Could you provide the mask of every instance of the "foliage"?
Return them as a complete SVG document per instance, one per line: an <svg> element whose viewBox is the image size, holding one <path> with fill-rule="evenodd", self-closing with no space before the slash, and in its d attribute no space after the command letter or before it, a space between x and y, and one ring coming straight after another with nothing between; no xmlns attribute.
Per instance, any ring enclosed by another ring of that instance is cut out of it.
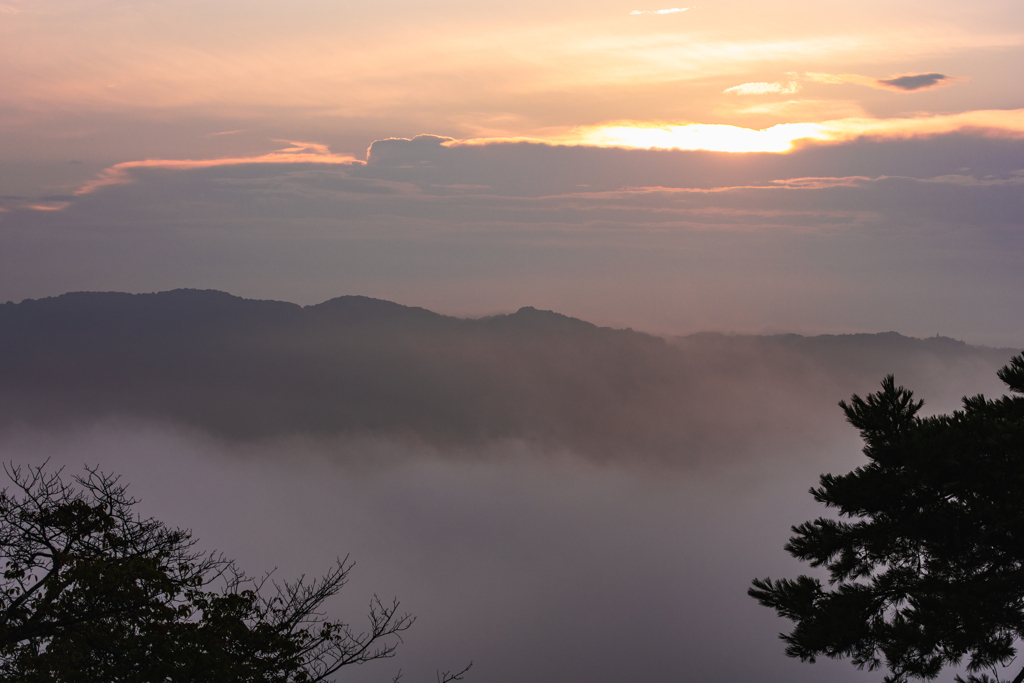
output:
<svg viewBox="0 0 1024 683"><path fill-rule="evenodd" d="M1016 653L1016 642L1024 636L1024 397L1008 396L989 401L980 395L963 399L963 409L946 416L918 417L922 402L887 376L879 392L840 404L849 422L860 430L868 463L843 476L821 475L819 486L810 490L815 500L836 511L838 517L824 517L793 527L794 535L784 548L793 556L829 573L827 590L819 579L803 575L793 580L755 580L748 594L796 624L790 633L781 635L789 656L812 662L818 657L848 658L860 668L888 668L887 682L901 683L910 678L933 679L947 666L966 665L967 682L999 681L1000 668L1010 664ZM997 374L1013 392L1024 395L1024 357L1021 353ZM1024 670L1013 681L1024 681Z"/></svg>
<svg viewBox="0 0 1024 683"><path fill-rule="evenodd" d="M321 606L344 586L353 564L344 558L319 580L286 582L250 578L223 556L198 551L189 531L169 528L158 520L141 518L118 478L91 468L68 484L58 471L10 466L4 469L14 485L0 492L0 548L4 569L0 590L0 679L7 681L62 681L146 683L155 681L312 683L327 680L342 667L390 657L415 618L399 611L399 603L372 599L365 632L324 617ZM459 679L462 673L438 675L444 683Z"/></svg>

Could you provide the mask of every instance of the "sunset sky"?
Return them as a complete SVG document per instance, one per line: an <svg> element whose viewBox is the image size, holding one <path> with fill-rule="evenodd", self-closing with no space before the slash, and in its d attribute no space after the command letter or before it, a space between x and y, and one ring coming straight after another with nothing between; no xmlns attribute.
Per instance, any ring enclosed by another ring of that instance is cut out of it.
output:
<svg viewBox="0 0 1024 683"><path fill-rule="evenodd" d="M1024 333L1020 224L1024 155L1024 5L1011 1L810 3L713 0L694 6L639 5L619 2L340 2L91 0L34 2L2 1L0 14L0 299L18 300L83 289L151 291L189 285L311 304L346 292L368 294L456 314L478 315L536 305L604 323L670 333L704 330L829 332L894 330L919 335L940 333L985 343L1018 343Z"/></svg>
<svg viewBox="0 0 1024 683"><path fill-rule="evenodd" d="M475 660L468 683L872 683L882 677L842 663L801 664L786 658L776 635L788 626L745 596L751 578L799 571L782 549L792 526L822 512L806 493L822 471L844 472L863 463L859 440L835 404L892 372L927 401L925 411L952 411L964 394L1003 392L994 371L1024 346L1024 5L1020 0L701 1L689 6L627 0L375 0L0 0L0 315L38 325L86 298L6 304L82 291L145 293L188 288L308 305L361 294L452 316L480 318L528 307L661 336L724 333L667 341L595 328L537 311L452 326L508 324L494 349L475 338L383 335L349 358L334 339L278 338L285 368L303 367L315 389L274 376L266 400L251 393L245 353L191 371L220 396L238 396L270 414L318 416L333 391L374 419L360 392L375 396L386 419L377 431L313 429L224 400L272 437L250 440L208 427L228 408L207 411L175 373L175 344L148 346L172 357L137 364L165 379L153 387L116 366L123 341L108 318L67 318L107 342L116 369L84 367L74 333L60 362L0 326L0 339L42 366L0 355L0 460L80 467L82 461L124 474L146 513L187 528L252 570L317 575L348 552L359 563L341 607L360 613L371 594L399 595L420 618L396 666L358 670L351 683L389 680L402 666L414 683ZM31 367L80 402L62 424L45 386L3 384ZM184 300L255 311L223 294L177 292L159 300L190 324ZM329 386L301 354L324 350L348 381ZM110 378L150 394L89 397ZM901 336L746 338L741 334L887 333ZM576 332L548 346L530 335L549 324ZM129 308L160 297L112 297ZM178 401L174 412L145 411L165 399ZM579 347L606 353L588 366ZM423 424L451 440L421 439ZM178 341L201 342L183 322Z"/></svg>

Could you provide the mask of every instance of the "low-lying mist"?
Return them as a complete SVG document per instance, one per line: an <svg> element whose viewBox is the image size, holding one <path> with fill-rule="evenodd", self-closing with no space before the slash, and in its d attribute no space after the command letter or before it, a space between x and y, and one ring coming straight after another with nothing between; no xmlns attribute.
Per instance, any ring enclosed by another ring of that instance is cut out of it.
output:
<svg viewBox="0 0 1024 683"><path fill-rule="evenodd" d="M739 337L707 334L669 340L632 331L602 328L548 311L530 309L476 320L458 319L365 297L343 297L315 306L246 300L218 292L181 290L149 295L82 293L0 306L0 424L72 425L117 415L171 422L239 442L298 436L400 440L448 454L475 455L496 443L519 442L540 451L567 451L602 463L640 460L685 466L760 457L766 448L790 443L797 432L810 442L825 443L840 417L834 404L851 393L871 391L888 372L944 411L955 406L950 397L1000 390L994 373L1014 351L973 347L945 338L918 340L891 333L879 335Z"/></svg>
<svg viewBox="0 0 1024 683"><path fill-rule="evenodd" d="M276 567L279 576L317 575L346 553L357 562L350 584L330 609L359 625L371 595L396 596L419 618L395 660L345 672L339 681L382 681L403 669L405 682L431 680L435 671L476 662L466 681L481 683L604 683L633 681L838 683L881 679L841 661L806 665L786 658L776 635L788 626L745 595L751 578L806 572L782 550L791 525L823 513L806 492L822 471L846 471L864 461L855 429L843 422L838 400L872 391L887 372L927 401L926 411L952 411L963 394L1003 392L995 373L1017 350L973 347L944 338L921 340L888 334L827 337L698 335L667 340L630 331L610 330L535 309L481 320L460 320L363 298L345 298L315 307L241 300L218 293L187 292L156 295L81 295L0 307L0 451L6 461L66 466L71 474L87 463L123 475L145 514L194 530L204 548L221 549L253 574Z"/></svg>
<svg viewBox="0 0 1024 683"><path fill-rule="evenodd" d="M714 472L650 466L646 463L602 463L510 445L481 459L451 458L438 450L372 440L346 443L299 439L244 445L162 425L111 420L79 430L8 430L0 444L6 460L65 466L73 473L86 462L121 474L141 503L141 512L193 530L205 549L220 549L253 574L275 568L279 577L322 574L337 556L350 555L357 563L350 583L329 609L359 626L371 596L397 597L418 619L395 660L344 672L339 681L387 681L401 669L405 681L432 681L436 669L455 669L474 661L468 680L483 683L607 683L631 681L838 683L879 680L844 663L825 661L811 667L786 658L776 635L788 626L745 595L752 577L792 575L803 570L782 550L791 526L821 513L806 491L822 470L846 470L858 463L856 435L849 429L835 432L832 446L808 450L801 438L762 453L763 462Z"/></svg>

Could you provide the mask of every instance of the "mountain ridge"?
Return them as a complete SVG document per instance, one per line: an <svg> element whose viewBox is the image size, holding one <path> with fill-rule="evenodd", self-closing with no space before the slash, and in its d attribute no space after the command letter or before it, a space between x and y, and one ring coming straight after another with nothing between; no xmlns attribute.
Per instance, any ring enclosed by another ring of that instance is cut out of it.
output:
<svg viewBox="0 0 1024 683"><path fill-rule="evenodd" d="M477 319L459 318L369 297L345 296L314 305L246 299L214 290L174 290L155 294L80 293L0 305L0 428L92 423L115 415L183 424L223 438L245 441L291 435L414 439L444 449L475 449L489 442L517 440L606 460L627 453L662 459L722 450L714 444L748 433L737 452L784 436L787 430L836 419L834 403L852 392L871 391L884 374L893 374L943 408L956 392L999 391L994 373L1015 351L977 347L946 338L916 339L898 334L741 336L706 333L668 339L628 329L615 329L532 307Z"/></svg>
<svg viewBox="0 0 1024 683"><path fill-rule="evenodd" d="M297 314L304 311L333 314L346 314L350 322L358 322L410 318L456 321L475 321L526 320L577 326L581 329L615 330L658 338L663 336L627 328L599 326L584 320L546 309L538 309L532 306L522 306L514 312L464 318L438 313L421 307L402 304L383 299L361 295L341 295L316 304L303 305L272 299L251 299L214 289L179 288L160 292L142 293L130 293L110 291L75 291L49 297L30 298L17 302L0 303L0 323L8 307L35 306L89 299L105 303L115 300L142 302L155 299L185 303L184 299L195 302L199 296L216 303L239 303L250 309L259 306ZM663 338L672 341L706 338L739 339L759 339L781 341L811 340L834 341L875 339L904 340L1000 351L1015 351L1015 347L998 347L976 344L938 334L932 337L914 337L890 330L879 332L828 333L814 335L791 333L753 334L706 331L682 335L671 335Z"/></svg>

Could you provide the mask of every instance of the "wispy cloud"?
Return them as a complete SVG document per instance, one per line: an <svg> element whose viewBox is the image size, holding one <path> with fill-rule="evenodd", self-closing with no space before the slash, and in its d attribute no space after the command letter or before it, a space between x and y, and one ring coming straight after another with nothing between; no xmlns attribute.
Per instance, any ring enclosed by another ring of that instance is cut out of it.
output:
<svg viewBox="0 0 1024 683"><path fill-rule="evenodd" d="M67 195L53 195L37 197L29 197L12 195L0 196L0 213L5 213L15 210L46 211L60 211L70 205L75 197Z"/></svg>
<svg viewBox="0 0 1024 683"><path fill-rule="evenodd" d="M656 10L635 10L630 12L631 15L654 14L663 15L683 12L694 8L690 7L685 7L683 8L671 8Z"/></svg>
<svg viewBox="0 0 1024 683"><path fill-rule="evenodd" d="M104 186L131 182L131 171L140 168L151 168L181 170L247 164L300 164L305 163L328 164L344 164L349 165L363 162L350 155L336 154L330 151L326 144L278 140L278 142L286 142L290 146L267 154L251 157L233 157L198 160L190 159L150 159L118 163L104 170L94 179L84 184L75 194L80 195L89 194Z"/></svg>
<svg viewBox="0 0 1024 683"><path fill-rule="evenodd" d="M795 73L791 73L788 81L784 83L780 82L751 82L745 83L725 89L723 93L727 94L748 95L781 94L790 94L798 92L801 87Z"/></svg>
<svg viewBox="0 0 1024 683"><path fill-rule="evenodd" d="M65 201L60 202L46 203L35 203L26 205L25 208L38 211L58 211L62 210L68 206L71 202Z"/></svg>

